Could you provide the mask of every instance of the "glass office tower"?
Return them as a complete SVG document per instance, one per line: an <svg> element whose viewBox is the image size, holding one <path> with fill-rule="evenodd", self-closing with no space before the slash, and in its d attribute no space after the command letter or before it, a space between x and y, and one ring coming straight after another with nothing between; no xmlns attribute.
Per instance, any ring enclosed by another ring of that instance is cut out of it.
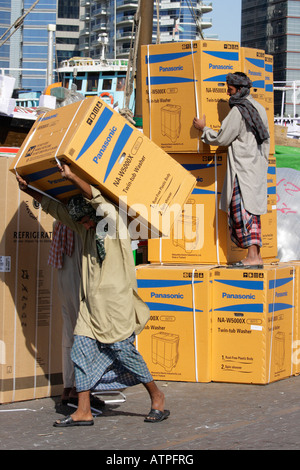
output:
<svg viewBox="0 0 300 470"><path fill-rule="evenodd" d="M85 7L85 24L83 29L80 34L80 50L85 57L100 58L104 50L107 58L128 58L130 47L134 17L138 4L138 0L82 0ZM153 42L155 43L159 33L160 42L168 42L176 40L192 40L201 38L199 27L203 30L212 26L212 22L210 18L203 18L203 14L212 11L212 2L207 3L197 0L160 0L158 3L159 7L158 11L156 1L154 1L153 30ZM159 31L157 27L157 19L159 16Z"/></svg>
<svg viewBox="0 0 300 470"><path fill-rule="evenodd" d="M274 56L274 81L291 84L295 81L300 81L300 0L242 0L241 41L241 46L252 47L261 49ZM286 93L285 114L294 115L294 105L292 97L293 90ZM281 110L281 92L275 93L275 114L280 114ZM300 116L300 97L296 101L296 113Z"/></svg>
<svg viewBox="0 0 300 470"><path fill-rule="evenodd" d="M80 0L57 0L56 36L56 67L64 60L67 60L75 56L80 56L79 43L79 35L80 31L84 26L84 22L83 22L85 10Z"/></svg>
<svg viewBox="0 0 300 470"><path fill-rule="evenodd" d="M17 29L7 42L0 46L0 67L21 68L23 71L11 71L10 75L15 76L16 80L16 87L36 91L42 91L45 87L48 56L48 24L56 24L56 0L40 0L31 12L25 17L21 27ZM9 27L19 18L31 8L34 3L32 0L0 0L1 15L0 24L1 37ZM25 72L24 69L32 69ZM6 35L1 41L8 37Z"/></svg>
<svg viewBox="0 0 300 470"><path fill-rule="evenodd" d="M85 23L81 23L80 16L84 17L84 9L81 5L79 0L40 0L25 18L23 23L5 43L1 45L8 35L4 36L0 42L0 68L21 68L22 72L12 71L8 72L16 78L16 88L28 89L34 91L43 91L46 85L46 75L48 60L48 25L54 25L56 31L53 35L54 42L53 53L53 68L55 69L61 61L76 56L80 55L79 46L79 33ZM0 22L0 37L25 13L34 5L35 0L0 0L1 15ZM29 71L24 69L37 69Z"/></svg>

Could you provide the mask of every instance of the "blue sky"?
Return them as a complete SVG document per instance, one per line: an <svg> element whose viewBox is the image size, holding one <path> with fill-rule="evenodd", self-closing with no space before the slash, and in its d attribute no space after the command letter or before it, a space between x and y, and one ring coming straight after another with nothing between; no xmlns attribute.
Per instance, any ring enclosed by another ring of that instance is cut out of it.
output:
<svg viewBox="0 0 300 470"><path fill-rule="evenodd" d="M224 41L240 41L241 17L241 0L205 0L205 3L212 3L213 11L205 14L208 18L212 18L212 22L213 24L212 28L204 30L204 34L210 35L211 34L218 34L218 39Z"/></svg>

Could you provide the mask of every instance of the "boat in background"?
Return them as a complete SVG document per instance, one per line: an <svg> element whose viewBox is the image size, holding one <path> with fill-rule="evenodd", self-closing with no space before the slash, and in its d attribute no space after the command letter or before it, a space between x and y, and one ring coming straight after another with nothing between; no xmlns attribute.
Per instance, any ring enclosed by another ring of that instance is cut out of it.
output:
<svg viewBox="0 0 300 470"><path fill-rule="evenodd" d="M124 59L100 59L96 60L89 58L74 57L66 61L62 61L59 67L56 71L58 77L58 81L62 83L63 88L70 90L75 90L80 93L85 97L98 96L108 104L114 108L123 109L126 105L126 96L125 87L128 64L128 60ZM129 98L129 108L133 113L135 108L135 97L133 92ZM50 93L55 95L55 89Z"/></svg>
<svg viewBox="0 0 300 470"><path fill-rule="evenodd" d="M87 58L74 57L68 60L63 61L56 70L57 82L50 85L43 92L39 93L28 90L15 90L6 99L13 99L14 105L6 112L0 112L0 145L7 147L20 147L32 126L39 112L43 109L59 107L87 97L98 96L117 111L126 106L134 113L135 103L135 95L134 90L126 101L125 87L128 64L128 60L122 59L103 59L95 60ZM54 100L53 106L46 99L49 94Z"/></svg>

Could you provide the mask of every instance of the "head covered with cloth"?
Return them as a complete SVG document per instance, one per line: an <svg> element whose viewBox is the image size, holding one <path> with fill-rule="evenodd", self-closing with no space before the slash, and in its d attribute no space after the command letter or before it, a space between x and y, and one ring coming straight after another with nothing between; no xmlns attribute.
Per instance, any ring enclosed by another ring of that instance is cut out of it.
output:
<svg viewBox="0 0 300 470"><path fill-rule="evenodd" d="M84 218L88 218L95 223L95 229L97 224L103 217L97 216L96 212L92 205L87 202L81 194L79 194L70 198L67 205L67 209L70 216L75 222L81 223ZM98 227L95 236L98 255L101 262L104 260L105 256L104 239L106 235L106 230L100 233Z"/></svg>
<svg viewBox="0 0 300 470"><path fill-rule="evenodd" d="M247 76L247 75L241 72L237 72L233 73L229 73L226 78L227 85L235 88L237 93L231 94L229 101L230 108L237 106L241 114L250 127L257 141L258 145L260 145L269 138L269 134L266 128L263 123L261 118L257 110L251 103L247 98L250 93L250 89L252 86L252 82Z"/></svg>

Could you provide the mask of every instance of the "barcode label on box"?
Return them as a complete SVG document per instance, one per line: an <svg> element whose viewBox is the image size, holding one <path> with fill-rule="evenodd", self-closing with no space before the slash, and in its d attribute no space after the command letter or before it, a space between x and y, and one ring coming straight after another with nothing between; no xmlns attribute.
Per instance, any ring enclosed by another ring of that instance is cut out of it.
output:
<svg viewBox="0 0 300 470"><path fill-rule="evenodd" d="M0 272L10 272L11 270L11 257L9 256L0 256Z"/></svg>

